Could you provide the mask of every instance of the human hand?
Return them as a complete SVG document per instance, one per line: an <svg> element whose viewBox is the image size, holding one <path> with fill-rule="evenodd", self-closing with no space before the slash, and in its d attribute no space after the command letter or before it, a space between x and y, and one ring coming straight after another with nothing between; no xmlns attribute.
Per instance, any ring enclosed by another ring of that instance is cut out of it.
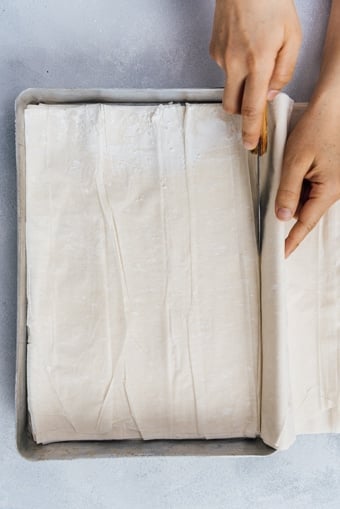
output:
<svg viewBox="0 0 340 509"><path fill-rule="evenodd" d="M230 113L242 113L243 141L247 149L252 149L256 147L260 135L262 119L267 99L272 100L284 85L288 83L292 76L297 58L302 38L300 25L293 0L217 0L216 4L212 34L209 50L211 56L227 74L227 78L223 98L223 108Z"/></svg>
<svg viewBox="0 0 340 509"><path fill-rule="evenodd" d="M275 211L278 218L286 221L293 217L298 220L291 229L285 243L285 258L289 256L313 228L328 208L340 198L340 114L340 101L336 89L334 95L329 92L322 94L315 100L310 102L306 110L290 134L288 138L285 150L280 183L276 198Z"/></svg>

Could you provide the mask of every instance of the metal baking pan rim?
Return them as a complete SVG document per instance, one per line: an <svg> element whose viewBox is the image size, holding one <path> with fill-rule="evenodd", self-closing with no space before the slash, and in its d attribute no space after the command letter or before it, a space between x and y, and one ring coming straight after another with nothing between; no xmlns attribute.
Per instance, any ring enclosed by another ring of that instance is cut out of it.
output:
<svg viewBox="0 0 340 509"><path fill-rule="evenodd" d="M26 310L27 303L26 296L25 207L25 146L24 113L26 107L31 104L106 103L130 103L134 104L180 102L221 103L223 95L223 88L209 89L113 89L63 89L29 88L20 93L15 101L16 141L17 219L17 344L15 400L16 404L16 435L17 449L22 456L29 460L68 459L98 457L176 456L265 456L276 453L275 449L265 444L261 438L191 439L167 440L132 440L84 441L61 442L42 445L35 443L29 430L28 423L26 377L26 347L27 343ZM300 103L299 107L304 108L304 104Z"/></svg>

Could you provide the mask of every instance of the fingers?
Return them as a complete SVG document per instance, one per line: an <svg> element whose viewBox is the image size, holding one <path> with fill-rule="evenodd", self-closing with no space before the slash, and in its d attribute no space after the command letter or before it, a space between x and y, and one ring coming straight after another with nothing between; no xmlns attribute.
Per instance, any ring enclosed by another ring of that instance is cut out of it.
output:
<svg viewBox="0 0 340 509"><path fill-rule="evenodd" d="M285 259L289 256L303 240L307 235L316 225L325 212L329 208L330 204L328 199L317 197L319 198L311 198L307 200L301 209L299 216L295 224L290 231L285 243Z"/></svg>
<svg viewBox="0 0 340 509"><path fill-rule="evenodd" d="M226 82L223 95L223 107L226 112L232 114L240 113L241 111L242 99L244 91L245 79L244 75L238 76L229 75Z"/></svg>
<svg viewBox="0 0 340 509"><path fill-rule="evenodd" d="M264 110L266 106L267 95L269 79L272 73L273 63L267 61L261 65L255 70L248 75L245 84L241 110L242 118L242 134L244 146L249 150L255 148L258 142L260 135Z"/></svg>
<svg viewBox="0 0 340 509"><path fill-rule="evenodd" d="M268 53L261 56L249 55L246 62L243 58L236 58L235 54L228 52L223 56L217 51L215 43L210 44L210 54L221 68L226 72L227 76L223 97L223 107L227 113L242 113L243 141L246 148L250 150L256 147L260 136L263 115L267 100L272 100L279 92L282 87L288 83L293 74L299 48L295 37L292 42L288 42L283 46L275 60L275 53Z"/></svg>
<svg viewBox="0 0 340 509"><path fill-rule="evenodd" d="M315 166L313 152L312 150L304 150L296 140L291 134L286 147L282 169L280 184L277 193L275 203L275 211L278 218L282 220L291 220L294 216L297 220L285 241L285 258L289 256L315 226L319 220L336 198L336 194L331 191L331 187L337 187L326 183L322 177L323 173L319 167Z"/></svg>
<svg viewBox="0 0 340 509"><path fill-rule="evenodd" d="M226 111L230 113L241 113L243 126L243 140L245 147L249 150L255 148L260 137L263 114L267 100L272 100L279 92L290 80L293 74L299 50L300 44L299 34L297 34L283 46L279 52L274 62L270 54L254 57L248 59L247 65L242 67L239 62L230 58L226 58L225 67L228 77L223 96L223 106Z"/></svg>
<svg viewBox="0 0 340 509"><path fill-rule="evenodd" d="M267 99L271 101L273 100L283 87L289 83L293 75L301 43L300 31L298 33L291 37L278 53L273 73L269 83Z"/></svg>
<svg viewBox="0 0 340 509"><path fill-rule="evenodd" d="M312 189L312 184L309 180L305 179L304 178L302 185L301 192L298 205L294 215L293 218L298 219L300 213L302 208L307 200L309 199L310 193Z"/></svg>
<svg viewBox="0 0 340 509"><path fill-rule="evenodd" d="M211 41L209 49L210 55L221 69L225 71L226 75L226 81L224 89L223 99L222 101L223 107L226 112L231 114L240 113L245 80L248 70L241 65L242 60L240 58L230 57L228 54L224 55L218 50L214 41Z"/></svg>
<svg viewBox="0 0 340 509"><path fill-rule="evenodd" d="M274 61L266 59L260 65L259 63L253 64L253 70L248 73L247 69L236 60L226 60L225 66L227 75L227 79L224 90L223 97L223 108L228 114L241 113L242 117L242 136L245 147L249 150L255 148L258 142L260 136L264 111L266 105L268 85L272 72Z"/></svg>
<svg viewBox="0 0 340 509"><path fill-rule="evenodd" d="M278 54L274 66L268 57L260 61L256 64L258 68L248 75L245 84L241 110L243 122L243 138L244 144L247 149L252 149L257 145L261 130L263 113L266 105L266 100L273 100L283 87L289 82L292 77L298 55L300 45L299 32L282 47ZM228 96L225 92L224 102L228 103Z"/></svg>
<svg viewBox="0 0 340 509"><path fill-rule="evenodd" d="M300 151L298 146L290 144L288 139L282 167L281 178L275 201L275 212L278 218L282 220L290 220L295 214L298 207L300 197L304 178L313 161L313 156L307 152Z"/></svg>
<svg viewBox="0 0 340 509"><path fill-rule="evenodd" d="M209 54L226 73L228 77L224 92L223 101L224 109L229 113L241 113L243 122L243 138L245 146L250 150L256 147L260 136L263 114L265 109L267 97L271 99L288 82L292 75L301 41L301 32L294 2L263 2L232 0L218 0L215 5L212 35L209 47ZM275 89L270 92L269 87Z"/></svg>

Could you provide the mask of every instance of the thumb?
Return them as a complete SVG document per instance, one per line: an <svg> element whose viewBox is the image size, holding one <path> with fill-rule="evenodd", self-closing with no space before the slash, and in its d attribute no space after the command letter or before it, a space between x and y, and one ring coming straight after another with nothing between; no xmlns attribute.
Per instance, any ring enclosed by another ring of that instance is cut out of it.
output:
<svg viewBox="0 0 340 509"><path fill-rule="evenodd" d="M298 207L304 178L312 162L302 156L299 161L296 156L290 157L288 146L288 151L284 158L282 169L281 178L275 201L275 212L278 219L287 221L294 217L295 214Z"/></svg>

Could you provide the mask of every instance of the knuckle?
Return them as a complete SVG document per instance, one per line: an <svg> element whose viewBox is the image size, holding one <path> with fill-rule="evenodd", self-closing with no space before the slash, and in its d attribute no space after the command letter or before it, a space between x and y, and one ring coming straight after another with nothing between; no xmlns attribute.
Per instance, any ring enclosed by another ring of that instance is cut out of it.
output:
<svg viewBox="0 0 340 509"><path fill-rule="evenodd" d="M258 68L258 58L256 52L252 51L248 51L246 55L246 63L249 70L254 71Z"/></svg>
<svg viewBox="0 0 340 509"><path fill-rule="evenodd" d="M316 225L318 221L317 219L313 219L308 221L305 221L299 218L298 219L297 221L303 229L307 234L311 232Z"/></svg>
<svg viewBox="0 0 340 509"><path fill-rule="evenodd" d="M277 202L278 206L290 205L295 204L298 200L300 196L298 192L288 189L286 189L282 188L284 189L279 189L277 196Z"/></svg>
<svg viewBox="0 0 340 509"><path fill-rule="evenodd" d="M281 71L275 72L273 78L272 77L272 82L279 85L280 86L282 86L288 83L290 80L292 76L293 72L293 70L289 70L285 71Z"/></svg>
<svg viewBox="0 0 340 509"><path fill-rule="evenodd" d="M233 71L239 69L241 60L240 56L239 56L235 50L231 48L227 48L225 54L225 58L226 66L228 70Z"/></svg>
<svg viewBox="0 0 340 509"><path fill-rule="evenodd" d="M268 74L270 69L273 67L274 61L272 57L268 52L261 50L257 50L255 51L251 51L247 53L246 57L246 61L247 67L251 73L256 74Z"/></svg>
<svg viewBox="0 0 340 509"><path fill-rule="evenodd" d="M258 108L252 105L244 104L246 105L242 105L241 112L242 116L248 120L253 121L257 120L259 117L261 113L258 109Z"/></svg>
<svg viewBox="0 0 340 509"><path fill-rule="evenodd" d="M299 170L304 168L306 164L305 162L306 156L302 154L302 149L306 146L300 147L299 141L297 135L296 138L289 136L284 151L284 156L282 174L286 176L290 175L295 171L297 175L297 169ZM308 147L305 149L307 154L310 152ZM300 175L300 170L298 174Z"/></svg>
<svg viewBox="0 0 340 509"><path fill-rule="evenodd" d="M280 189L279 191L279 195L282 197L291 199L295 199L299 197L298 191L297 193L296 191L289 189Z"/></svg>

